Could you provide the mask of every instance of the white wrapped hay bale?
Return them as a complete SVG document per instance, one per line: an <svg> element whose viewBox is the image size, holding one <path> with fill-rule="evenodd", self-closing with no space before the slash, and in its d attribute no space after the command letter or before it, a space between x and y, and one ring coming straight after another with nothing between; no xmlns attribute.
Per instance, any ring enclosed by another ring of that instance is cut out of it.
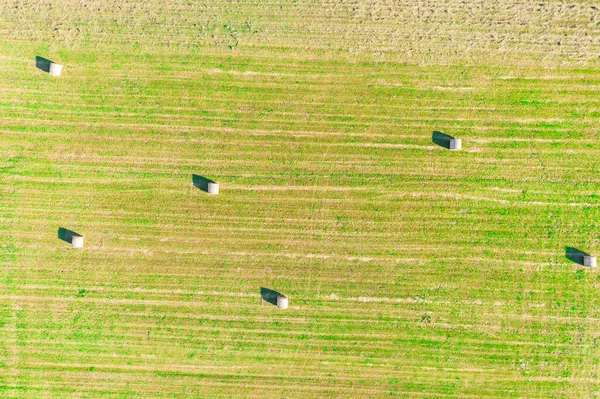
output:
<svg viewBox="0 0 600 399"><path fill-rule="evenodd" d="M49 74L53 75L54 76L61 76L63 65L52 62L50 64L49 70Z"/></svg>
<svg viewBox="0 0 600 399"><path fill-rule="evenodd" d="M584 258L584 266L593 268L597 267L596 258L595 256L585 255Z"/></svg>
<svg viewBox="0 0 600 399"><path fill-rule="evenodd" d="M280 309L287 309L288 307L288 297L281 295L280 294L277 298L277 307Z"/></svg>
<svg viewBox="0 0 600 399"><path fill-rule="evenodd" d="M79 235L73 235L71 240L71 244L73 248L82 248L84 243L84 237Z"/></svg>
<svg viewBox="0 0 600 399"><path fill-rule="evenodd" d="M450 139L449 148L451 150L461 150L462 146L462 142L461 139L452 138L454 139Z"/></svg>
<svg viewBox="0 0 600 399"><path fill-rule="evenodd" d="M219 194L219 185L218 183L210 182L212 183L208 183L207 190L208 194Z"/></svg>

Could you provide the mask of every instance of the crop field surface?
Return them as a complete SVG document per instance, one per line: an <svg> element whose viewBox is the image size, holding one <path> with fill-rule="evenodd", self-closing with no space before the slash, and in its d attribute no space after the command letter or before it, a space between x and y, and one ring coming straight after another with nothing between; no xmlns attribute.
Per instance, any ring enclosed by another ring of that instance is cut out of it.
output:
<svg viewBox="0 0 600 399"><path fill-rule="evenodd" d="M7 0L0 2L0 398L545 398L600 398L600 272L573 262L570 250L600 255L600 4L589 2L318 0L233 1L141 0L123 2L67 0ZM283 310L261 299L261 287L287 294L290 308ZM36 55L65 65L61 77L54 77L36 67ZM450 151L434 141L438 131L462 139L462 151ZM58 236L63 228L85 236L84 248L76 250ZM220 183L220 195L210 195L196 187L203 177Z"/></svg>

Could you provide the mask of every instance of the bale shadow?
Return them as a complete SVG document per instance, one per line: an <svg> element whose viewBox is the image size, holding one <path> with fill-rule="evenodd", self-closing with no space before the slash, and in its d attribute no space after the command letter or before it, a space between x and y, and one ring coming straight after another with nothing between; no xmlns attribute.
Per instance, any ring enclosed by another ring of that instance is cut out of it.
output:
<svg viewBox="0 0 600 399"><path fill-rule="evenodd" d="M214 181L205 177L199 175L193 174L192 177L193 185L199 189L203 191L208 192L208 184L211 183L215 183Z"/></svg>
<svg viewBox="0 0 600 399"><path fill-rule="evenodd" d="M276 291L263 287L260 288L261 297L263 300L276 306L277 306L277 298L284 295Z"/></svg>
<svg viewBox="0 0 600 399"><path fill-rule="evenodd" d="M582 266L584 266L584 256L590 256L589 254L580 250L576 248L567 246L566 248L565 246L565 257L569 260L573 262Z"/></svg>
<svg viewBox="0 0 600 399"><path fill-rule="evenodd" d="M73 237L80 237L81 235L75 232L65 228L61 227L59 227L58 232L58 238L72 245L72 241Z"/></svg>
<svg viewBox="0 0 600 399"><path fill-rule="evenodd" d="M41 70L47 73L51 72L50 71L50 65L53 62L47 59L39 56L36 56L36 67Z"/></svg>
<svg viewBox="0 0 600 399"><path fill-rule="evenodd" d="M432 136L432 142L443 148L450 149L450 141L455 138L454 137L439 131L433 131Z"/></svg>

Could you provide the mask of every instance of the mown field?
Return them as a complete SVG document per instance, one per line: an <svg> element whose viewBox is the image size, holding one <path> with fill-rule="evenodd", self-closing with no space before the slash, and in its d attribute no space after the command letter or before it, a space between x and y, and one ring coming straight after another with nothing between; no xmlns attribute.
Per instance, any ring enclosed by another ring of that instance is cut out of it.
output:
<svg viewBox="0 0 600 399"><path fill-rule="evenodd" d="M359 398L416 397L600 398L600 276L597 269L583 268L565 257L568 246L600 256L599 11L593 3L448 2L255 0L211 3L147 0L118 5L104 1L6 1L0 4L0 318L0 398ZM289 294L290 308L282 311L260 299L261 286ZM463 139L463 151L451 152L432 142L432 131L442 131ZM36 55L65 64L62 78L55 78L35 68ZM220 182L221 194L211 197L192 185L193 173ZM60 226L85 235L85 247L78 251L56 237Z"/></svg>

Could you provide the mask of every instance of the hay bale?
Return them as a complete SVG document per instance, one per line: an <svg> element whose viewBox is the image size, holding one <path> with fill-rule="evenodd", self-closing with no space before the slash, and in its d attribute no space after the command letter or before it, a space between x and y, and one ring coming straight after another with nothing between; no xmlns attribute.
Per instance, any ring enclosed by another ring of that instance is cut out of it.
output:
<svg viewBox="0 0 600 399"><path fill-rule="evenodd" d="M288 299L286 296L282 295L281 295L277 297L277 307L280 309L287 309L288 307Z"/></svg>
<svg viewBox="0 0 600 399"><path fill-rule="evenodd" d="M449 149L452 150L461 150L462 146L462 142L461 139L452 138L451 140L450 138Z"/></svg>
<svg viewBox="0 0 600 399"><path fill-rule="evenodd" d="M219 184L217 183L212 182L207 184L207 190L208 194L219 194Z"/></svg>
<svg viewBox="0 0 600 399"><path fill-rule="evenodd" d="M79 235L73 235L71 241L72 247L75 248L82 248L84 243L84 237Z"/></svg>
<svg viewBox="0 0 600 399"><path fill-rule="evenodd" d="M49 73L50 74L54 76L60 76L63 68L63 65L52 62L51 64L50 62Z"/></svg>
<svg viewBox="0 0 600 399"><path fill-rule="evenodd" d="M593 268L597 267L596 261L596 257L595 256L585 255L584 258L584 266Z"/></svg>

